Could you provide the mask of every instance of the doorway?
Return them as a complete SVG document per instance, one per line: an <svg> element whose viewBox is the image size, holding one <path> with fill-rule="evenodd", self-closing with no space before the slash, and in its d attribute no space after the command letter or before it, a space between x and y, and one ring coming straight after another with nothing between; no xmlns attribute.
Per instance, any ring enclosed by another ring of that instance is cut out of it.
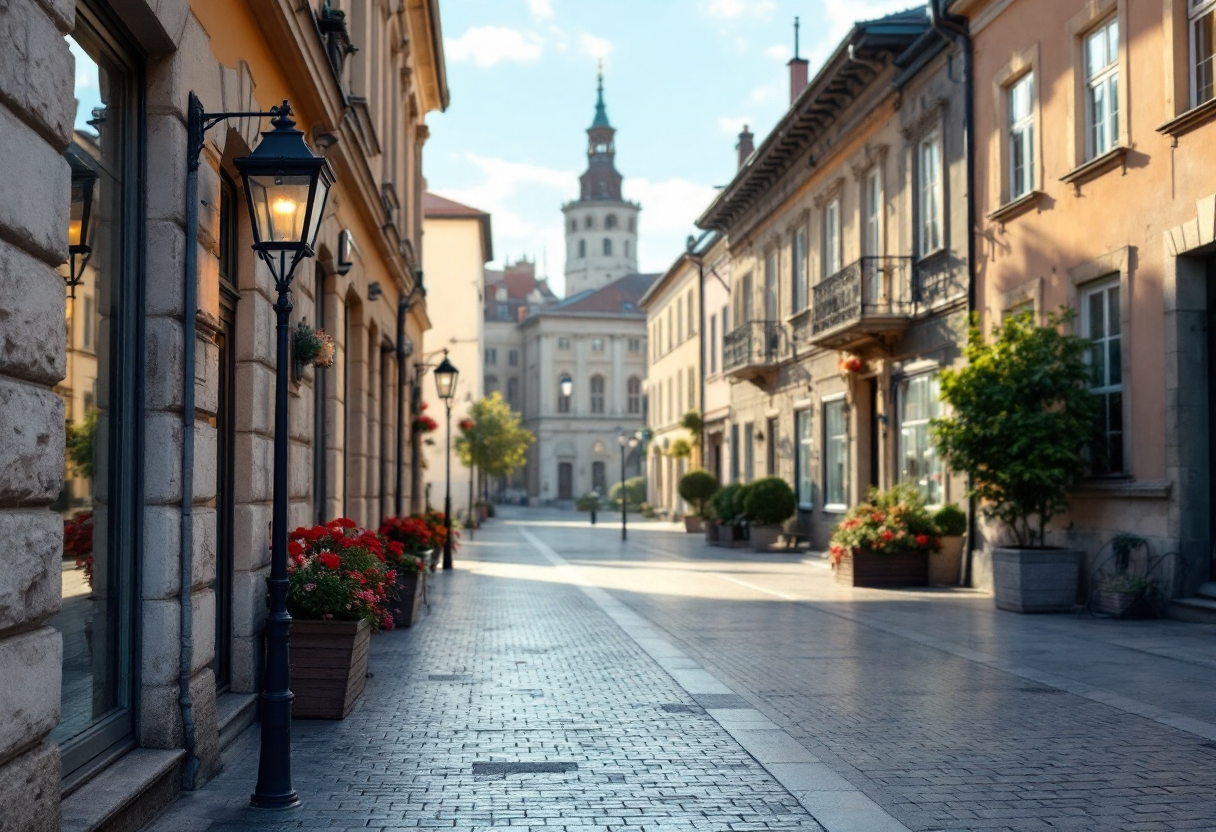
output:
<svg viewBox="0 0 1216 832"><path fill-rule="evenodd" d="M573 465L569 462L560 462L558 466L558 500L572 500L574 496L573 493Z"/></svg>

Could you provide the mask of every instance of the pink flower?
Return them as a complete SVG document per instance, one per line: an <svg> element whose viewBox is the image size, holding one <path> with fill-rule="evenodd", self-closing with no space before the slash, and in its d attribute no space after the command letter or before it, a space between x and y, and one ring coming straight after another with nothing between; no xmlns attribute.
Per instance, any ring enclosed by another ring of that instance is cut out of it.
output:
<svg viewBox="0 0 1216 832"><path fill-rule="evenodd" d="M310 592L314 591L316 587L316 583L308 583L304 585L304 589L306 592Z"/></svg>

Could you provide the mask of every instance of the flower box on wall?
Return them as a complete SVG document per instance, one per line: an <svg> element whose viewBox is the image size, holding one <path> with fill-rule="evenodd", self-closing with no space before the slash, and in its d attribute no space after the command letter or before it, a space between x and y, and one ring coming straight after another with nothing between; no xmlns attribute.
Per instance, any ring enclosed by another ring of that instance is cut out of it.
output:
<svg viewBox="0 0 1216 832"><path fill-rule="evenodd" d="M294 695L292 718L311 719L344 719L364 690L368 665L371 629L367 621L331 621L293 620L291 624L290 643L291 689Z"/></svg>
<svg viewBox="0 0 1216 832"><path fill-rule="evenodd" d="M929 582L929 552L925 550L901 551L882 553L862 549L855 553L844 553L835 566L835 582L860 587L887 588L895 587L927 586Z"/></svg>

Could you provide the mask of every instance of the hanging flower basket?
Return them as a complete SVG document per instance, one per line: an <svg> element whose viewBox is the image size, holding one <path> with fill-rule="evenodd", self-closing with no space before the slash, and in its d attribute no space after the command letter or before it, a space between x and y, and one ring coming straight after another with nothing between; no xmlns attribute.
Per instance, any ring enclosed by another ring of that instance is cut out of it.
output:
<svg viewBox="0 0 1216 832"><path fill-rule="evenodd" d="M858 374L865 370L865 363L860 357L853 355L846 355L841 358L838 365L839 370L843 374Z"/></svg>
<svg viewBox="0 0 1216 832"><path fill-rule="evenodd" d="M326 368L332 366L336 351L336 347L331 336L320 329L314 329L301 320L292 332L293 370L297 381L302 379L308 367Z"/></svg>

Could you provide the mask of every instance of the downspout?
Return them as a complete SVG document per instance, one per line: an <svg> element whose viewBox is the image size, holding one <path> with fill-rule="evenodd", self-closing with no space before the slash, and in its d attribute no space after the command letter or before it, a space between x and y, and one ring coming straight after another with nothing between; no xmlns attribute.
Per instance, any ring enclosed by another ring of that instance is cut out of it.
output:
<svg viewBox="0 0 1216 832"><path fill-rule="evenodd" d="M699 315L698 328L701 351L700 359L699 400L699 407L702 426L699 439L700 463L702 469L707 469L707 463L705 425L706 418L705 403L706 350L705 333L705 280L703 256L697 256L698 272L698 301Z"/></svg>
<svg viewBox="0 0 1216 832"><path fill-rule="evenodd" d="M188 134L190 142L186 185L185 250L183 284L183 339L182 428L180 526L179 620L180 634L179 665L179 703L183 725L183 745L186 755L181 776L183 790L194 790L201 764L196 754L196 731L190 687L193 652L192 618L193 528L192 502L193 495L196 347L198 190L198 169L202 146L204 110L200 100L191 92L188 107Z"/></svg>
<svg viewBox="0 0 1216 832"><path fill-rule="evenodd" d="M405 417L405 391L407 375L407 354L405 348L405 322L410 306L411 295L403 295L399 300L397 315L396 342L397 378L395 453L395 483L394 514L398 517L403 516L403 448L404 438L403 425Z"/></svg>
<svg viewBox="0 0 1216 832"><path fill-rule="evenodd" d="M973 44L966 19L945 11L943 4L949 0L928 0L928 11L930 22L933 28L956 45L962 53L964 96L964 148L965 152L967 201L966 207L968 271L967 302L968 320L972 320L977 311L976 212L975 184ZM977 500L972 495L968 501L968 518L967 543L960 580L963 585L970 585L972 576L972 549L978 537Z"/></svg>

